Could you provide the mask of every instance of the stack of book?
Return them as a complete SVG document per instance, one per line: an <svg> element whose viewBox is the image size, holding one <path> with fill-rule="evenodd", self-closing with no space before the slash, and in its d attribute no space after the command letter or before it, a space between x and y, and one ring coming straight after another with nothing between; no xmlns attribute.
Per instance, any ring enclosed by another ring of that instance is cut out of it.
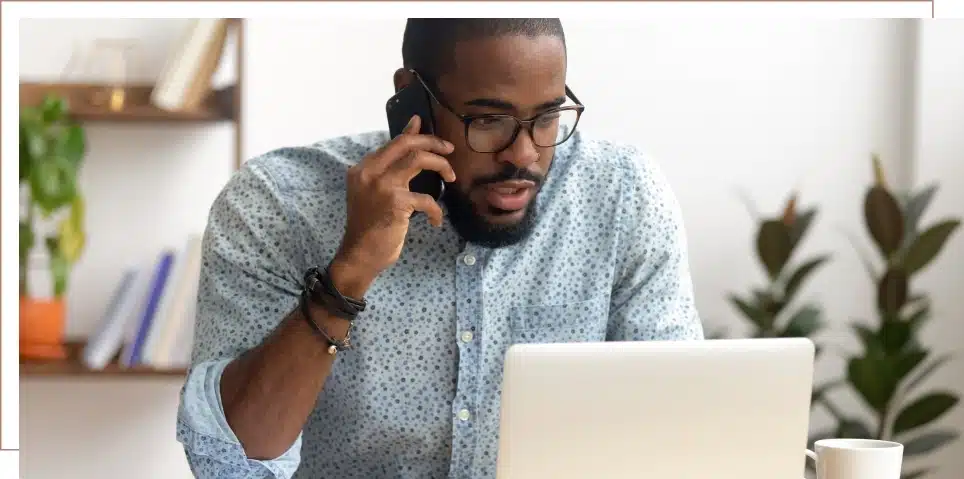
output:
<svg viewBox="0 0 964 479"><path fill-rule="evenodd" d="M201 257L201 234L192 234L182 249L163 250L154 263L140 267L133 267L124 272L107 306L99 325L84 347L81 358L86 367L96 370L105 368L116 356L121 367L145 366L157 369L185 368L189 364L193 335L195 309Z"/></svg>

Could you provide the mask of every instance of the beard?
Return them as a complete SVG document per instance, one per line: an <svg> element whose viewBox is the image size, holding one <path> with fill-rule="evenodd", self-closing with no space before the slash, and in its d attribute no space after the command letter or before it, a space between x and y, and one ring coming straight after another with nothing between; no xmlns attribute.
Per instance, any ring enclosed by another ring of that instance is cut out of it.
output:
<svg viewBox="0 0 964 479"><path fill-rule="evenodd" d="M545 177L507 163L501 172L495 175L476 179L471 186L470 190L489 184L510 180L528 180L535 183L535 193L525 209L524 215L518 222L510 224L493 223L479 212L467 194L452 184L447 184L442 200L448 210L448 220L463 240L486 248L499 248L514 245L528 238L535 226L537 219L536 199L544 181ZM486 206L492 214L507 213L502 211Z"/></svg>

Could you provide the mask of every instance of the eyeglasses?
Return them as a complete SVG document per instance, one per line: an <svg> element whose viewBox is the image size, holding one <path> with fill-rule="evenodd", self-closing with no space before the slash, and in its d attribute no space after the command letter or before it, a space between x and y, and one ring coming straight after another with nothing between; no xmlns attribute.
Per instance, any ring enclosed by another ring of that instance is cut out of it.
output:
<svg viewBox="0 0 964 479"><path fill-rule="evenodd" d="M478 153L498 153L506 149L514 143L522 129L526 130L536 146L544 148L553 147L565 142L572 136L585 108L566 85L565 90L566 96L576 103L575 105L555 107L541 113L529 119L521 119L512 115L500 114L463 115L458 113L451 107L440 99L415 70L409 70L421 84L432 99L463 122L467 147Z"/></svg>

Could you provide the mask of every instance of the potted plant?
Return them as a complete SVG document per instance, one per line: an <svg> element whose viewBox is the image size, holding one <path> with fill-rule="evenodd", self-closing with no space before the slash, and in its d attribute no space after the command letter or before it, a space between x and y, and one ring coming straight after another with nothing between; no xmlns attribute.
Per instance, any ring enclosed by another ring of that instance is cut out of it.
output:
<svg viewBox="0 0 964 479"><path fill-rule="evenodd" d="M819 255L802 262L796 267L791 267L790 259L805 236L816 214L815 207L798 212L797 195L792 194L780 216L760 219L756 237L756 254L766 274L767 282L762 288L753 288L750 294L743 297L731 293L728 298L732 305L747 318L753 329L751 337L808 337L823 327L820 309L813 304L804 304L792 311L790 306L806 279L830 258L826 255Z"/></svg>
<svg viewBox="0 0 964 479"><path fill-rule="evenodd" d="M864 203L864 222L880 256L879 267L864 259L875 283L877 319L872 323L851 324L864 350L847 358L847 368L841 385L851 388L869 410L872 421L866 422L841 410L824 394L819 400L837 421L836 427L815 436L812 440L827 437L894 439L904 444L904 455L908 458L918 457L943 447L959 437L958 431L935 424L958 404L959 397L950 390L923 391L922 382L951 358L925 346L919 339L919 332L932 317L928 295L912 288L912 279L932 263L960 224L960 219L948 218L939 220L927 228L921 228L919 221L938 188L934 184L901 199L888 189L879 159L875 156L872 161L876 180L866 193ZM901 474L903 479L922 477L930 470L922 469Z"/></svg>
<svg viewBox="0 0 964 479"><path fill-rule="evenodd" d="M21 218L19 226L20 351L22 357L53 359L64 357L65 299L71 268L80 256L85 246L84 215L84 203L78 182L78 176L86 149L84 130L69 118L67 101L59 96L47 95L38 106L21 106L20 119L19 181L21 192ZM31 280L37 258L32 254L36 247L41 250L42 263L46 263L52 285L49 292L41 292Z"/></svg>

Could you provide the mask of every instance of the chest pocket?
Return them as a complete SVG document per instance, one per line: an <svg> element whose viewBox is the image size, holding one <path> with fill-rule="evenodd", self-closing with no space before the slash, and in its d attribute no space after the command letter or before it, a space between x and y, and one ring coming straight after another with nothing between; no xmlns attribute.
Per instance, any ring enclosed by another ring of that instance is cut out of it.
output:
<svg viewBox="0 0 964 479"><path fill-rule="evenodd" d="M604 341L606 337L609 304L608 297L603 295L589 300L555 305L514 307L509 312L513 343L543 343L588 342Z"/></svg>

